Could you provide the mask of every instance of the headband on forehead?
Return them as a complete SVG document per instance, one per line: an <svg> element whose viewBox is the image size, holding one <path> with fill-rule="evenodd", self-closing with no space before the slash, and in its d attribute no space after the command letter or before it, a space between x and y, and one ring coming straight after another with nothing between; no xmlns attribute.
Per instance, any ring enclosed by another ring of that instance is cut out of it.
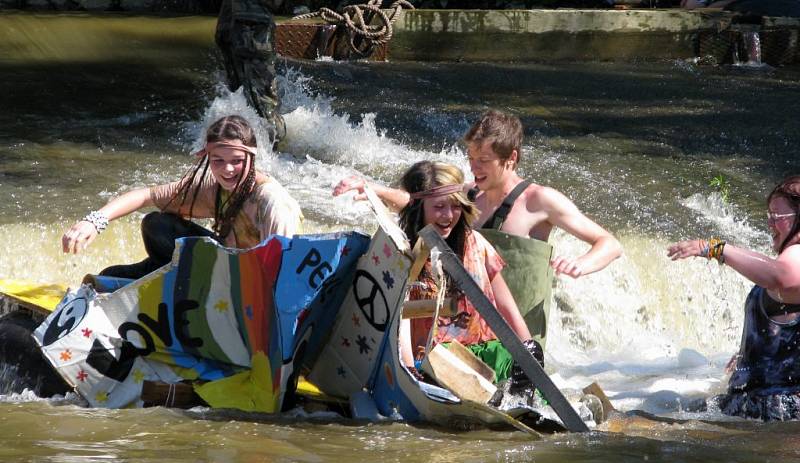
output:
<svg viewBox="0 0 800 463"><path fill-rule="evenodd" d="M410 195L410 199L414 200L417 199L424 199L445 196L462 191L463 191L463 184L451 184L434 187L428 190L412 193Z"/></svg>
<svg viewBox="0 0 800 463"><path fill-rule="evenodd" d="M206 143L206 145L198 151L194 153L194 156L199 157L203 156L210 153L213 149L218 148L231 148L240 150L246 152L255 156L257 153L257 149L254 147L248 146L237 140L235 141L226 141L214 142Z"/></svg>

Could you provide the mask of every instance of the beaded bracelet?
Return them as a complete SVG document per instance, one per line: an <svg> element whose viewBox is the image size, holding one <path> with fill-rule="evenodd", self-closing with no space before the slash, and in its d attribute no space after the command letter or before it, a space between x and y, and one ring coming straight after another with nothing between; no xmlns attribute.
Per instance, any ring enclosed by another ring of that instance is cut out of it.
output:
<svg viewBox="0 0 800 463"><path fill-rule="evenodd" d="M93 211L86 215L82 220L93 224L98 234L102 233L107 227L109 222L107 215L105 213L98 211Z"/></svg>
<svg viewBox="0 0 800 463"><path fill-rule="evenodd" d="M706 257L709 259L715 258L720 264L724 264L725 260L723 256L723 253L726 242L722 240L715 238L711 238L708 242L707 246L703 249L706 250Z"/></svg>

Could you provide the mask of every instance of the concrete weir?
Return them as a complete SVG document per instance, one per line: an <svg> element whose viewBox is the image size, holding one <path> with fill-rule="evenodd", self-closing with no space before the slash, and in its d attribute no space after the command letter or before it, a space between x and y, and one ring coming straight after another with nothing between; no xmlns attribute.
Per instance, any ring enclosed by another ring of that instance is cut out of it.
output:
<svg viewBox="0 0 800 463"><path fill-rule="evenodd" d="M494 61L513 62L536 61L615 61L647 60L689 58L710 51L714 54L728 53L723 48L734 46L735 37L727 37L719 44L713 40L719 34L737 27L735 14L718 10L645 9L639 10L594 10L557 9L549 10L406 10L394 26L394 35L389 47L388 58L394 61ZM794 45L792 57L784 57L783 62L795 62L799 21L794 18L784 18L780 21L770 18L760 18L763 24L747 26L782 31Z"/></svg>

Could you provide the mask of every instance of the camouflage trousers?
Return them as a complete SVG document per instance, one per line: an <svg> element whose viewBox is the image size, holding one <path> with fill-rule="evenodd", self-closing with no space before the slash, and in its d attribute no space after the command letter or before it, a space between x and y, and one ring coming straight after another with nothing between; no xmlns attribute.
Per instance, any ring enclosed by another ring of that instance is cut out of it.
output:
<svg viewBox="0 0 800 463"><path fill-rule="evenodd" d="M276 59L274 44L275 23L267 5L258 0L223 0L218 20L215 39L223 57L228 86L231 91L235 91L241 86L248 103L275 129L271 135L274 141L281 139L285 134L284 122L279 113L279 98L277 90L275 65Z"/></svg>

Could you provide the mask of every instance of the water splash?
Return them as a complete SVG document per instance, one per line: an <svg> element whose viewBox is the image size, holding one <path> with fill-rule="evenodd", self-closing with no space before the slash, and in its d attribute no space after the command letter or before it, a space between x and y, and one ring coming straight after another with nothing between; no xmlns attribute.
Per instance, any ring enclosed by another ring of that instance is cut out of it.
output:
<svg viewBox="0 0 800 463"><path fill-rule="evenodd" d="M714 228L724 232L722 236L734 239L739 243L750 248L755 248L763 252L769 252L770 236L764 231L753 227L745 217L737 211L735 204L725 201L719 192L714 192L708 195L696 193L680 201L682 205L699 214L699 221L711 224Z"/></svg>
<svg viewBox="0 0 800 463"><path fill-rule="evenodd" d="M732 271L701 259L671 263L665 256L668 242L662 237L639 230L621 238L626 254L604 271L576 280L560 277L556 284L548 345L549 363L560 385L578 389L597 377L618 393L613 399L622 406L663 406L669 394L656 394L659 388L670 386L681 394L708 392L720 383L722 360L735 349L741 332L741 306L750 285ZM332 99L312 92L309 80L294 70L284 74L289 141L268 168L298 198L306 214L316 218L315 227L357 226L368 231L375 228L364 204L330 196L331 189L343 176L355 174L389 184L411 163L427 158L453 163L468 171L463 152L455 144L439 152L416 150L398 142L376 127L376 114L363 114L360 120L334 113ZM595 185L600 191L613 191L629 202L628 209L639 221L650 224L674 219L660 215L644 201L645 197L616 179L600 177L566 160L556 152L544 152L536 145L526 147L539 167ZM681 203L718 228L759 241L764 237L738 216L734 207L721 205L719 198L696 195ZM553 241L559 255L577 256L586 251L588 245L563 232L556 232ZM715 359L689 368L685 362L685 352L697 352L698 358ZM695 377L677 380L688 369Z"/></svg>
<svg viewBox="0 0 800 463"><path fill-rule="evenodd" d="M234 92L229 91L224 84L218 83L216 87L217 96L205 111L200 121L189 121L184 124L184 138L189 141L189 151L194 152L204 147L206 130L216 121L225 116L238 115L245 119L255 130L258 147L258 158L262 160L268 160L273 156L272 141L269 135L271 126L259 116L255 109L249 106L242 86Z"/></svg>
<svg viewBox="0 0 800 463"><path fill-rule="evenodd" d="M743 319L743 303L752 284L733 270L706 259L695 258L672 262L666 256L667 241L659 237L632 234L619 237L626 254L603 271L577 279L561 277L557 280L549 325L547 357L561 387L578 388L592 381L599 381L616 405L623 409L640 408L656 413L680 413L689 399L722 392L725 385L723 366L738 347ZM685 206L699 213L701 221L711 222L713 228L738 237L737 242L749 245L766 242L766 234L753 228L745 219L740 219L735 206L723 203L717 192L707 196L696 194L682 201ZM557 231L552 239L558 255L578 257L589 247L570 235Z"/></svg>
<svg viewBox="0 0 800 463"><path fill-rule="evenodd" d="M330 195L334 186L345 177L355 175L385 184L392 184L412 163L423 160L438 160L455 164L468 172L466 158L457 146L448 146L437 152L413 149L389 137L386 132L377 128L375 113L362 114L360 121L352 120L349 114L336 114L333 109L333 98L312 92L309 79L296 69L288 68L280 78L287 131L287 142L280 145L280 153L263 166L280 180L301 203L306 215L311 217L317 227L328 222L327 228L345 225L356 226L366 230L374 229L366 204L353 203L349 196L334 198Z"/></svg>
<svg viewBox="0 0 800 463"><path fill-rule="evenodd" d="M741 46L734 46L733 51L733 65L737 67L758 70L771 69L771 67L762 62L762 52L760 35L758 31L742 31L740 36L741 38ZM740 56L740 49L745 55L747 60L742 60Z"/></svg>

